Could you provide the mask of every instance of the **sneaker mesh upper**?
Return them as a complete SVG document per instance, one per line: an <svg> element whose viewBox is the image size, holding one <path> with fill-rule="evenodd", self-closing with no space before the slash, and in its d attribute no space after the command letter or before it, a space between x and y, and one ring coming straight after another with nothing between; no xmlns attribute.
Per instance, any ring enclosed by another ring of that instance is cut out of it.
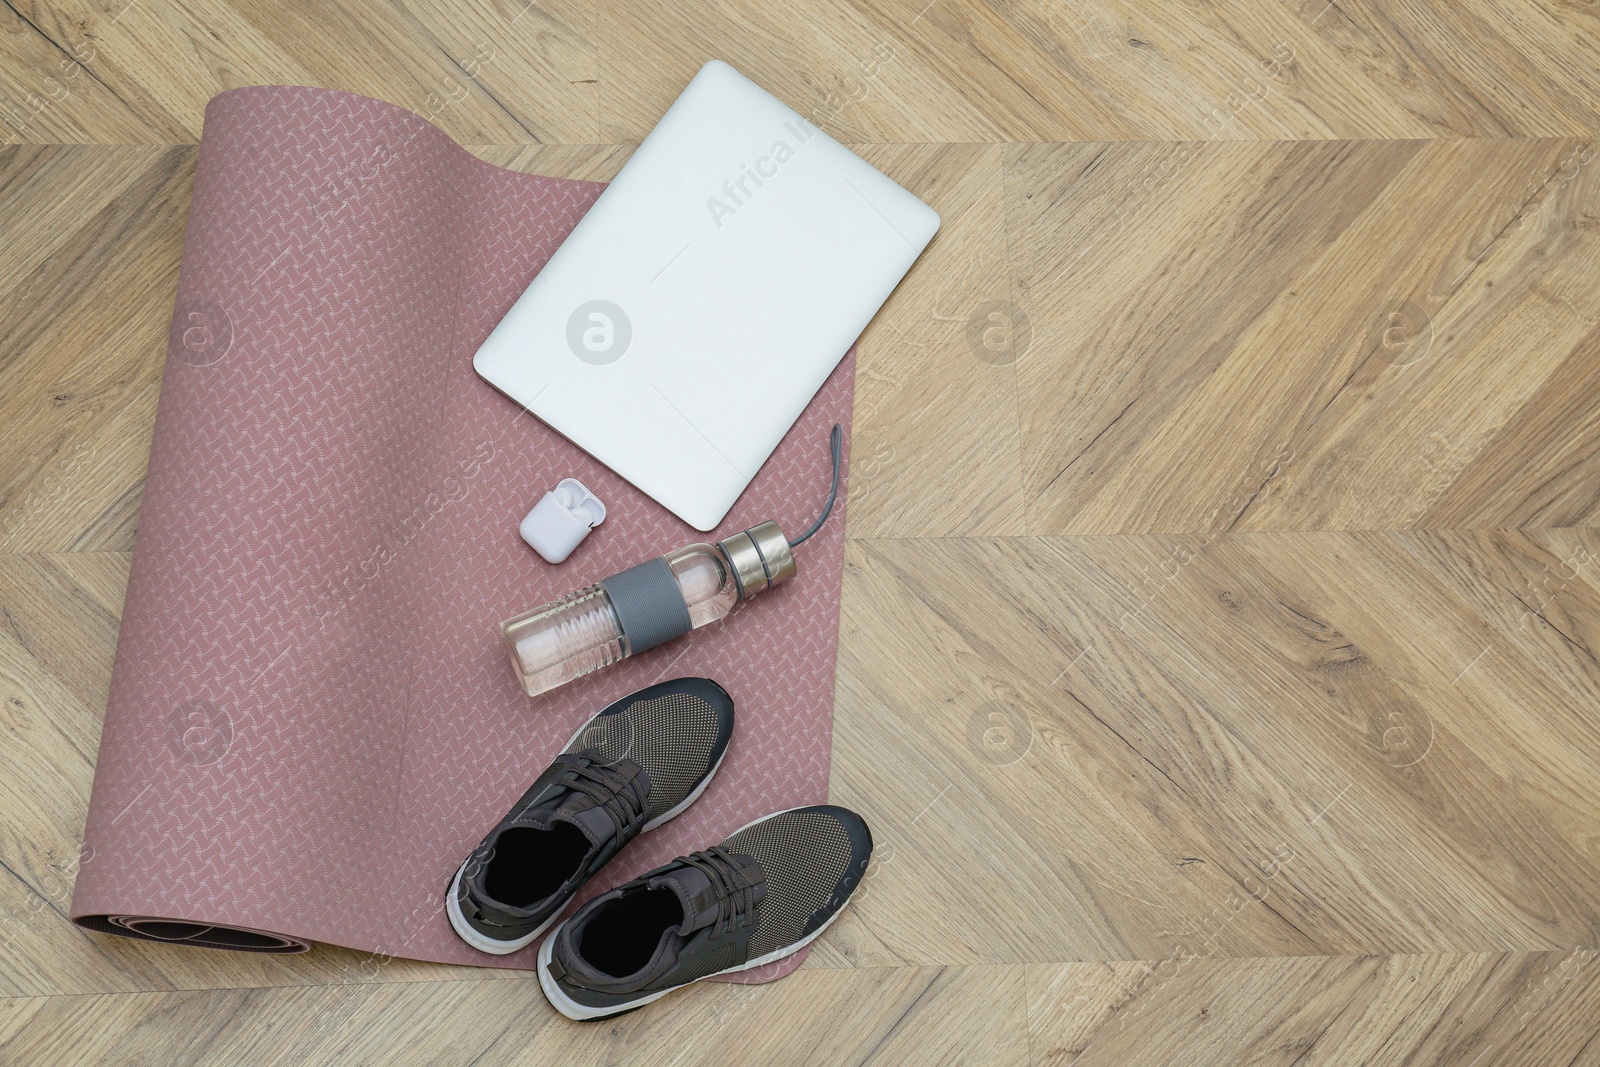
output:
<svg viewBox="0 0 1600 1067"><path fill-rule="evenodd" d="M850 866L852 852L848 834L838 820L826 812L798 811L779 814L739 831L722 844L727 850L752 855L763 867L768 881L766 895L755 908L757 925L750 942L749 957L753 959L793 943L805 935L805 927L811 917L831 903L836 910L845 900L832 900L835 888Z"/></svg>
<svg viewBox="0 0 1600 1067"><path fill-rule="evenodd" d="M717 709L699 696L686 693L668 693L631 703L620 709L597 716L579 735L566 752L593 750L601 761L612 764L626 757L642 765L650 776L651 788L646 820L656 818L684 800L711 768L711 757L719 732Z"/></svg>

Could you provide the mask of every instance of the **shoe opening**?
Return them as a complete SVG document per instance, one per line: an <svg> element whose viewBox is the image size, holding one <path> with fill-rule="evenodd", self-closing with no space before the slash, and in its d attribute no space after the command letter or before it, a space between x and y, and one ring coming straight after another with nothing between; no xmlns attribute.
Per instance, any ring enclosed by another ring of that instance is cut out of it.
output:
<svg viewBox="0 0 1600 1067"><path fill-rule="evenodd" d="M582 958L601 972L617 979L636 974L648 964L666 931L684 921L683 909L677 894L669 889L657 888L628 893L603 908L588 923L582 932L578 949Z"/></svg>
<svg viewBox="0 0 1600 1067"><path fill-rule="evenodd" d="M484 887L491 899L512 907L527 907L551 895L578 871L590 848L589 842L574 825L556 821L549 830L515 826L501 834L485 873Z"/></svg>

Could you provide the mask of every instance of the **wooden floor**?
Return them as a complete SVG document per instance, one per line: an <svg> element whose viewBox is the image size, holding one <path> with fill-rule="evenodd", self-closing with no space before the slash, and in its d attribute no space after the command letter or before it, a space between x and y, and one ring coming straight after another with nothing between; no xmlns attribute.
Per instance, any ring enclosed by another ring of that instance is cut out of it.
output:
<svg viewBox="0 0 1600 1067"><path fill-rule="evenodd" d="M374 0L285 6L252 0L40 0L0 12L0 635L0 1063L223 1063L1600 1064L1600 143L1600 11L1591 0L835 0L812 3ZM275 81L343 87L412 107L494 162L548 174L609 178L702 61L726 57L938 208L944 230L861 342L831 793L870 819L880 851L860 897L795 976L765 988L698 986L610 1024L580 1026L553 1015L528 976L379 960L335 949L275 959L139 944L79 932L65 922L157 397L203 105L223 88Z"/></svg>

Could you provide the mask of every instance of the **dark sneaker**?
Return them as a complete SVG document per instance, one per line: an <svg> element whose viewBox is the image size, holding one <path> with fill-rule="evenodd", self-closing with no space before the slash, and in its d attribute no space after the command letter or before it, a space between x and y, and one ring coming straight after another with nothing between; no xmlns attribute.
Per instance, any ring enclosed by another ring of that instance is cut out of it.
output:
<svg viewBox="0 0 1600 1067"><path fill-rule="evenodd" d="M839 806L823 805L782 811L751 823L718 845L676 860L589 901L549 937L539 953L539 979L546 996L560 1012L576 1021L605 1018L654 1002L672 990L707 977L750 969L792 955L817 937L837 917L864 874L873 848L869 829L858 815Z"/></svg>
<svg viewBox="0 0 1600 1067"><path fill-rule="evenodd" d="M633 838L679 815L703 793L723 759L734 725L734 704L722 687L704 678L682 678L650 686L616 702L588 721L459 869L447 894L446 911L453 928L465 942L486 953L505 954L525 947L546 930L585 882Z"/></svg>

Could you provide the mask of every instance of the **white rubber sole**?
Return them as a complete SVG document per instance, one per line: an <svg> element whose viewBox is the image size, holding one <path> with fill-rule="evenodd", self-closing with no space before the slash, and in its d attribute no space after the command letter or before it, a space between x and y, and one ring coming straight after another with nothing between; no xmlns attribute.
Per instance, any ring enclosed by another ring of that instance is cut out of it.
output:
<svg viewBox="0 0 1600 1067"><path fill-rule="evenodd" d="M796 953L817 939L843 912L853 898L853 893L841 904L839 909L814 931L796 942L739 965L705 975L690 982L660 990L622 1004L600 1008L584 1005L567 996L550 976L548 970L557 936L553 935L545 941L538 955L538 976L541 988L553 1007L568 1018L577 1021L588 1021L611 1016L650 1004L675 991L704 980L748 970L781 960ZM798 807L769 813L749 822L726 836L731 837L747 828L772 817L813 805L802 805Z"/></svg>
<svg viewBox="0 0 1600 1067"><path fill-rule="evenodd" d="M466 865L471 859L470 855L459 867L447 893L446 914L453 929L462 940L475 949L488 954L507 955L525 948L547 931L566 910L565 905L531 932L513 940L498 940L487 937L473 928L461 912L459 902L459 888ZM731 739L711 770L685 799L656 818L647 822L640 830L641 835L660 826L681 814L701 796L717 774L731 744ZM599 715L597 715L580 726L561 751L568 749Z"/></svg>

